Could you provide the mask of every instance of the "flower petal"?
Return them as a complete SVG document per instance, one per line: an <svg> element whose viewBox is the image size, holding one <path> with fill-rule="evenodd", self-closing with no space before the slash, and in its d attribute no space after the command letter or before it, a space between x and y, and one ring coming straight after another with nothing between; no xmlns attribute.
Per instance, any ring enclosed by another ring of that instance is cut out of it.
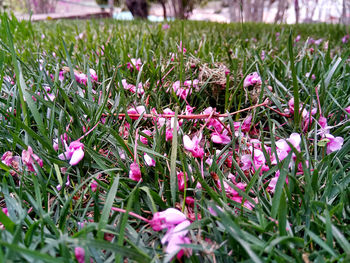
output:
<svg viewBox="0 0 350 263"><path fill-rule="evenodd" d="M84 156L84 152L82 148L78 148L78 149L74 151L71 158L69 163L73 166L78 164L83 158Z"/></svg>

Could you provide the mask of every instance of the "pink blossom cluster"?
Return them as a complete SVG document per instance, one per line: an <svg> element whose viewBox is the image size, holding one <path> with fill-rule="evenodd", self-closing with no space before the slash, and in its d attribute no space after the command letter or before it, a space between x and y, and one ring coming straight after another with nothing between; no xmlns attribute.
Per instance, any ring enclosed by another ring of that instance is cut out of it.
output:
<svg viewBox="0 0 350 263"><path fill-rule="evenodd" d="M165 252L170 255L175 255L176 253L179 260L185 253L189 255L190 251L181 247L182 244L190 244L191 242L187 236L188 232L188 228L191 224L184 214L178 210L173 208L169 208L162 212L158 212L154 214L152 220L149 222L154 231L160 231L167 228L167 232L161 240L161 242L164 246L166 244Z"/></svg>
<svg viewBox="0 0 350 263"><path fill-rule="evenodd" d="M241 204L243 200L243 198L239 193L239 192L234 189L235 188L230 185L231 183L233 185L244 192L247 185L244 183L240 182L236 182L235 176L234 175L230 173L228 177L230 184L226 182L227 181L223 181L223 187L225 191L227 196L232 200L236 202ZM244 207L250 210L254 209L255 204L252 203L247 200L245 200L243 204ZM217 180L218 187L221 191L222 189L221 180ZM257 198L253 201L257 202Z"/></svg>
<svg viewBox="0 0 350 263"><path fill-rule="evenodd" d="M244 78L243 87L247 88L246 87L257 85L261 85L262 84L261 79L258 73L256 72L252 72L254 73L250 73L245 79Z"/></svg>
<svg viewBox="0 0 350 263"><path fill-rule="evenodd" d="M138 72L139 71L142 65L142 62L140 58L136 59L135 58L131 58L130 62L127 63L127 68L132 72L135 68Z"/></svg>
<svg viewBox="0 0 350 263"><path fill-rule="evenodd" d="M77 82L85 86L87 85L88 77L85 73L75 70L74 71L74 75ZM90 69L89 72L90 72L91 82L93 83L98 81L98 76L95 70L94 69ZM65 76L65 74L69 71L66 69L64 69L59 72L59 80L62 81L64 80ZM53 79L53 76L52 77Z"/></svg>
<svg viewBox="0 0 350 263"><path fill-rule="evenodd" d="M180 81L177 81L172 85L172 89L176 95L180 98L184 100L186 100L187 97L192 94L192 88L197 89L198 89L199 80L198 79L192 80L194 81L188 80L184 81L183 85L181 87ZM169 88L168 91L169 93Z"/></svg>
<svg viewBox="0 0 350 263"><path fill-rule="evenodd" d="M123 88L126 90L131 92L132 93L136 93L140 95L143 95L145 91L144 92L143 85L142 83L138 83L137 89L136 86L132 84L128 84L125 78L124 80L123 78L122 82Z"/></svg>
<svg viewBox="0 0 350 263"><path fill-rule="evenodd" d="M1 159L4 164L12 168L17 171L22 169L20 162L21 159L22 163L22 164L26 166L28 171L35 172L35 168L37 164L38 165L43 168L43 160L36 155L33 151L31 147L32 146L28 146L27 150L22 149L22 155L21 157L17 156L14 156L13 152L9 151L8 151L3 154Z"/></svg>

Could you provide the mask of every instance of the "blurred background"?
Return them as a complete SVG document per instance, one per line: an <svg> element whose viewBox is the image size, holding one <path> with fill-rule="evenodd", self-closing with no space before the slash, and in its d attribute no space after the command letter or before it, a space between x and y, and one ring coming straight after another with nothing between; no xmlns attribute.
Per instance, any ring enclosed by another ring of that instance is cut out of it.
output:
<svg viewBox="0 0 350 263"><path fill-rule="evenodd" d="M67 18L80 18L103 17L113 16L115 19L128 20L136 18L147 18L153 21L161 21L165 18L170 20L175 18L184 19L225 22L233 22L248 21L274 23L313 23L320 22L349 24L350 20L350 0L211 0L103 0L0 0L0 11L12 12L21 19L27 19L31 16L32 20L37 20Z"/></svg>

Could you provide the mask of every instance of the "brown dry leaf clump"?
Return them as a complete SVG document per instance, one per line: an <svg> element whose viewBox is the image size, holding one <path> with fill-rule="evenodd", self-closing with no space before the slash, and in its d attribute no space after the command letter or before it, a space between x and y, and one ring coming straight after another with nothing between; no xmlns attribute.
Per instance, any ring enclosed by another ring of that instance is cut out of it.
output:
<svg viewBox="0 0 350 263"><path fill-rule="evenodd" d="M227 79L227 74L229 74L229 70L227 66L222 62L216 62L212 64L206 63L201 63L199 59L192 57L186 62L186 69L190 70L192 69L194 75L198 75L199 85L200 87L207 83L207 87L204 92L210 97L212 98L213 102L209 102L215 104L211 106L217 106L224 103L226 83ZM233 81L233 77L231 75L229 80Z"/></svg>

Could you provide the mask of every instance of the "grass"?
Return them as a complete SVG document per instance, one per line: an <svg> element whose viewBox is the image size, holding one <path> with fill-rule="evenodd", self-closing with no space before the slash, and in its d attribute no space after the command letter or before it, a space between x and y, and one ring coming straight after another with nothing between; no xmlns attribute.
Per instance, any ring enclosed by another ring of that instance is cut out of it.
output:
<svg viewBox="0 0 350 263"><path fill-rule="evenodd" d="M161 24L104 20L90 21L52 21L36 23L20 22L2 15L0 26L0 106L0 154L10 151L17 157L30 146L43 163L34 162L34 171L30 171L20 158L10 165L0 162L0 206L8 209L8 216L0 209L0 262L76 262L74 251L77 246L85 249L85 262L121 262L127 259L131 262L159 262L175 260L171 254L165 252L166 245L160 243L165 231L155 232L144 220L134 217L132 212L151 220L153 213L173 207L182 210L191 221L188 237L192 242L181 246L191 248L192 254L181 258L184 262L348 262L350 258L350 169L349 114L344 110L350 103L349 47L340 40L350 29L339 25L316 24L312 25L219 24L203 22L172 22L169 29L163 29ZM154 107L159 114L168 107L176 113L175 121L184 112L187 104L195 108L192 114L200 114L210 105L221 113L235 112L266 101L270 101L269 107L261 106L223 118L222 122L233 132L237 123L252 115L252 123L246 132L235 131L226 145L212 143L210 122L215 116L199 120L184 119L177 133L176 124L172 131L172 141L166 140L166 126L158 127L151 118L133 118L132 113L120 118L132 107L143 105L148 115ZM66 150L61 139L57 140L58 150L53 148L53 141L65 135L84 144L84 158L75 166L57 157ZM341 149L327 154L327 140L320 138L320 116L326 117L332 135L345 139ZM292 144L286 158L274 164L272 156L277 153L279 140L288 138L294 131L301 136L300 150ZM259 139L266 167L244 168L242 156L249 154L254 159L259 152L248 149L252 139ZM198 89L188 96L185 101L169 90L174 82L199 79ZM204 160L197 158L184 148L183 135L198 135L203 134L200 144L205 154ZM255 71L261 76L262 84L249 88L243 86L245 77ZM142 96L123 89L122 79L137 86L142 82L145 92ZM137 182L129 179L130 166L134 161L140 165L142 181ZM142 64L139 70L129 70L127 64L132 58L141 58ZM74 69L88 75L87 85L79 83L74 75ZM154 167L146 166L144 152L157 161ZM270 191L267 186L279 171L275 192ZM294 114L284 114L292 97L295 101ZM179 189L178 172L184 172L184 191ZM324 39L320 45L308 43L309 38ZM136 139L136 132L148 139L147 145ZM99 81L93 81L89 69L95 69ZM238 203L229 192L234 190L240 198ZM186 202L186 196L194 199L192 207ZM66 70L63 82L59 77L64 66ZM298 33L302 37L300 42L293 42ZM152 136L145 134L144 129L152 130ZM187 52L179 52L180 42ZM124 214L111 208L126 209ZM50 94L55 94L54 100L46 99ZM309 121L304 118L314 110ZM211 166L204 161L213 158ZM229 178L230 174L235 176L234 182ZM254 206L247 210L247 202ZM246 184L243 189L238 183ZM229 71L226 77L224 67Z"/></svg>

